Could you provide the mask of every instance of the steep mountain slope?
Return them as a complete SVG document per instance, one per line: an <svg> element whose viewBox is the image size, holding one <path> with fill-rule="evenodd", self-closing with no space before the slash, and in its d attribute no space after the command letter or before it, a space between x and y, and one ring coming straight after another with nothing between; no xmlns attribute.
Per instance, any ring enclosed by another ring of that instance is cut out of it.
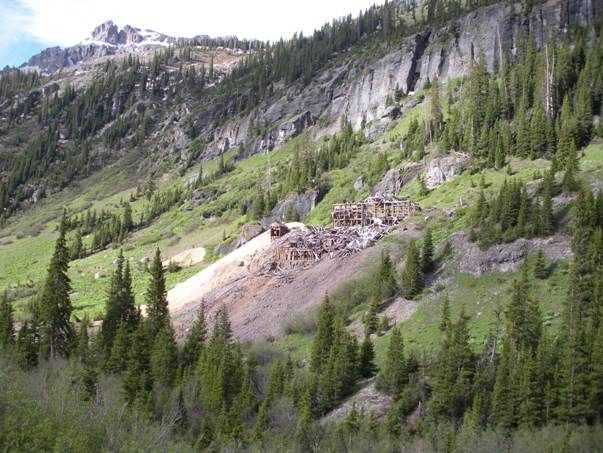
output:
<svg viewBox="0 0 603 453"><path fill-rule="evenodd" d="M313 35L272 44L211 40L184 42L128 27L121 31L110 22L99 27L85 45L58 52L74 53L73 62L37 55L39 65L68 65L49 75L13 71L0 78L0 292L0 344L18 344L0 374L0 446L53 445L54 451L77 442L110 451L149 449L160 451L470 451L595 451L601 443L603 411L603 182L603 45L601 0L555 0L517 4L449 1L392 2L328 24ZM316 239L315 227L332 225L332 204L363 201L373 195L410 199L419 206L378 240L346 240L342 249L333 247L352 230L329 230L327 239ZM293 231L277 239L266 230L273 221L285 221ZM288 263L282 250L298 252L305 262ZM32 441L21 426L36 426ZM72 418L85 427L75 437Z"/></svg>

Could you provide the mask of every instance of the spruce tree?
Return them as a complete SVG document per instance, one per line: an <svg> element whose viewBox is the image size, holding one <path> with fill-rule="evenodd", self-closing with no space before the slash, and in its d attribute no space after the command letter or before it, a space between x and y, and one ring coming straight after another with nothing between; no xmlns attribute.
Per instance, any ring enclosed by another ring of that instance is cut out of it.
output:
<svg viewBox="0 0 603 453"><path fill-rule="evenodd" d="M359 374L364 378L369 378L375 375L377 368L374 362L375 358L374 346L369 336L366 335L361 345L360 353Z"/></svg>
<svg viewBox="0 0 603 453"><path fill-rule="evenodd" d="M386 392L398 399L401 393L408 381L408 372L404 355L404 348L402 336L399 327L393 329L385 359L384 367L381 371L378 378L378 386Z"/></svg>
<svg viewBox="0 0 603 453"><path fill-rule="evenodd" d="M104 365L106 370L111 373L121 373L125 371L128 363L127 361L129 345L129 338L128 331L123 323L121 323L118 328L115 335L108 359Z"/></svg>
<svg viewBox="0 0 603 453"><path fill-rule="evenodd" d="M431 230L430 228L427 228L423 240L423 244L421 256L421 265L423 273L428 273L432 271L434 264L433 262L434 248Z"/></svg>
<svg viewBox="0 0 603 453"><path fill-rule="evenodd" d="M151 276L145 297L147 318L146 322L149 338L154 338L161 329L169 323L169 313L166 290L164 272L161 260L161 255L159 249L157 249L149 271Z"/></svg>
<svg viewBox="0 0 603 453"><path fill-rule="evenodd" d="M186 338L181 355L181 363L183 367L187 367L196 364L200 356L205 344L207 334L206 330L205 307L203 302L197 314L197 317Z"/></svg>
<svg viewBox="0 0 603 453"><path fill-rule="evenodd" d="M334 309L330 302L328 295L325 295L325 297L319 311L319 318L317 328L317 332L314 338L311 355L310 364L310 370L314 372L320 372L329 355L334 339L334 330L335 314Z"/></svg>
<svg viewBox="0 0 603 453"><path fill-rule="evenodd" d="M423 275L421 265L420 256L414 241L412 241L409 245L406 255L405 265L403 270L401 279L403 296L407 298L412 298L418 294L422 290L423 284Z"/></svg>
<svg viewBox="0 0 603 453"><path fill-rule="evenodd" d="M104 347L108 354L111 349L115 333L122 320L121 302L123 287L123 271L124 259L123 252L121 249L117 259L115 270L111 277L105 305L105 313L101 330L101 336Z"/></svg>
<svg viewBox="0 0 603 453"><path fill-rule="evenodd" d="M548 276L548 272L547 265L542 248L537 253L534 265L534 276L539 279L546 279Z"/></svg>
<svg viewBox="0 0 603 453"><path fill-rule="evenodd" d="M174 383L176 376L177 368L178 364L177 349L173 330L170 324L166 324L158 333L155 338L153 344L150 357L150 366L152 378L154 383L162 387L171 387Z"/></svg>
<svg viewBox="0 0 603 453"><path fill-rule="evenodd" d="M146 330L141 326L133 333L128 354L126 371L123 377L123 388L126 402L131 408L137 402L144 404L150 395L152 380L151 382L149 359L149 342Z"/></svg>
<svg viewBox="0 0 603 453"><path fill-rule="evenodd" d="M500 362L497 368L496 380L492 397L492 405L490 418L493 424L507 430L511 429L514 419L512 385L512 356L512 345L508 336L503 345L503 349Z"/></svg>
<svg viewBox="0 0 603 453"><path fill-rule="evenodd" d="M11 301L10 301L6 292L5 291L0 299L0 349L6 349L14 345L15 341L14 322L14 313Z"/></svg>
<svg viewBox="0 0 603 453"><path fill-rule="evenodd" d="M25 321L18 332L16 344L18 361L19 366L23 369L26 370L33 368L38 364L38 348L35 341L35 330L31 328L29 322Z"/></svg>
<svg viewBox="0 0 603 453"><path fill-rule="evenodd" d="M68 274L69 254L65 238L67 227L66 219L64 215L59 228L59 234L47 273L46 279L39 300L39 326L41 338L42 354L46 357L55 358L60 355L65 356L69 355L73 346L75 335L70 319L73 309L69 294L71 290L71 282Z"/></svg>
<svg viewBox="0 0 603 453"><path fill-rule="evenodd" d="M549 171L544 175L543 186L542 206L540 212L540 220L539 225L540 229L539 234L543 236L551 235L554 231L554 218L553 214L552 201L554 185L554 176L552 171Z"/></svg>
<svg viewBox="0 0 603 453"><path fill-rule="evenodd" d="M363 322L364 322L365 335L369 336L377 331L378 323L378 314L380 303L380 290L378 294L374 293L372 294L368 309L365 314Z"/></svg>
<svg viewBox="0 0 603 453"><path fill-rule="evenodd" d="M594 343L592 349L591 370L589 378L590 387L589 390L589 405L592 415L600 420L603 420L603 324L600 324L597 330L597 333L594 338Z"/></svg>
<svg viewBox="0 0 603 453"><path fill-rule="evenodd" d="M577 152L575 142L571 141L565 168L565 172L563 178L563 186L566 191L576 191L579 187L578 183L576 179L576 173L578 170L578 165Z"/></svg>

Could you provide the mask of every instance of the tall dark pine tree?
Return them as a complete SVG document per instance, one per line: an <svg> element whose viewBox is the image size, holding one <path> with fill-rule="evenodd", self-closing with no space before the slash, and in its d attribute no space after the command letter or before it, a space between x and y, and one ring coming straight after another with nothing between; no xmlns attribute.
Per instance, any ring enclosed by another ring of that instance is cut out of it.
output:
<svg viewBox="0 0 603 453"><path fill-rule="evenodd" d="M146 294L146 308L147 318L146 322L148 329L149 338L153 339L158 332L169 322L169 314L164 273L159 249L157 249L150 270L151 277Z"/></svg>
<svg viewBox="0 0 603 453"><path fill-rule="evenodd" d="M60 355L68 356L74 344L75 332L70 320L73 309L69 295L71 288L71 282L68 275L69 251L67 247L65 238L67 227L65 215L59 227L59 234L47 273L46 281L39 299L39 325L41 340L42 354L47 357L55 358Z"/></svg>
<svg viewBox="0 0 603 453"><path fill-rule="evenodd" d="M315 372L319 372L326 361L334 340L334 333L335 313L328 296L326 295L320 310L317 331L313 344L310 365L310 369Z"/></svg>
<svg viewBox="0 0 603 453"><path fill-rule="evenodd" d="M181 355L181 364L183 368L196 364L200 357L207 337L205 314L205 309L203 303L197 315L197 318L187 336Z"/></svg>
<svg viewBox="0 0 603 453"><path fill-rule="evenodd" d="M423 288L423 275L420 256L419 252L414 241L409 244L407 252L405 264L401 279L403 295L408 298L412 298L418 294Z"/></svg>
<svg viewBox="0 0 603 453"><path fill-rule="evenodd" d="M123 253L121 250L117 260L116 267L112 275L108 291L105 310L101 332L101 336L104 348L109 351L111 348L115 334L122 320L121 307L121 302L123 286L123 270L124 258Z"/></svg>
<svg viewBox="0 0 603 453"><path fill-rule="evenodd" d="M433 260L434 250L432 234L430 228L427 228L425 235L423 239L423 244L421 258L421 262L422 272L425 273L431 272L433 269Z"/></svg>
<svg viewBox="0 0 603 453"><path fill-rule="evenodd" d="M8 298L6 291L0 300L0 349L14 345L15 340L14 323L14 317L12 304Z"/></svg>
<svg viewBox="0 0 603 453"><path fill-rule="evenodd" d="M399 328L397 326L391 335L384 366L378 377L378 386L387 393L398 398L408 381L408 372L404 350L403 339Z"/></svg>

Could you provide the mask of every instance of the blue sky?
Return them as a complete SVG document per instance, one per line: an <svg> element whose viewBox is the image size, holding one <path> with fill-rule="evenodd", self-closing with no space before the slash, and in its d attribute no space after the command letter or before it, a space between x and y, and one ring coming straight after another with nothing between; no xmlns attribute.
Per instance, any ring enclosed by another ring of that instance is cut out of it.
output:
<svg viewBox="0 0 603 453"><path fill-rule="evenodd" d="M357 15L360 10L383 1L379 0L211 0L6 0L0 0L0 68L9 65L17 66L26 61L30 56L47 47L58 45L63 47L73 45L85 39L95 26L107 20L112 20L121 27L128 24L145 29L150 29L174 36L189 37L199 34L215 36L237 35L242 38L257 38L265 40L276 40L282 37L288 38L296 31L302 31L307 34L331 19L349 14Z"/></svg>

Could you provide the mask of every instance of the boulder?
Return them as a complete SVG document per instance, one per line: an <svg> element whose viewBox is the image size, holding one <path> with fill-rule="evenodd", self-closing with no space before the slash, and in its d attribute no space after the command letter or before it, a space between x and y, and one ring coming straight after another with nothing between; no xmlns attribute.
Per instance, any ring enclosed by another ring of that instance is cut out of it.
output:
<svg viewBox="0 0 603 453"><path fill-rule="evenodd" d="M470 156L464 153L453 151L448 154L449 155L432 159L427 168L425 174L425 178L426 186L430 189L437 187L444 183L446 181L453 179L461 173L467 166L470 160Z"/></svg>
<svg viewBox="0 0 603 453"><path fill-rule="evenodd" d="M261 222L262 227L266 229L274 222L284 220L285 213L290 203L293 204L296 210L299 219L303 220L309 211L315 207L317 198L317 192L312 191L301 194L292 194L279 202L273 209L270 214L262 219Z"/></svg>
<svg viewBox="0 0 603 453"><path fill-rule="evenodd" d="M395 196L400 190L402 186L402 181L400 175L400 168L395 168L387 171L387 172L380 182L374 187L373 191L373 195L378 196L382 196L386 197Z"/></svg>

